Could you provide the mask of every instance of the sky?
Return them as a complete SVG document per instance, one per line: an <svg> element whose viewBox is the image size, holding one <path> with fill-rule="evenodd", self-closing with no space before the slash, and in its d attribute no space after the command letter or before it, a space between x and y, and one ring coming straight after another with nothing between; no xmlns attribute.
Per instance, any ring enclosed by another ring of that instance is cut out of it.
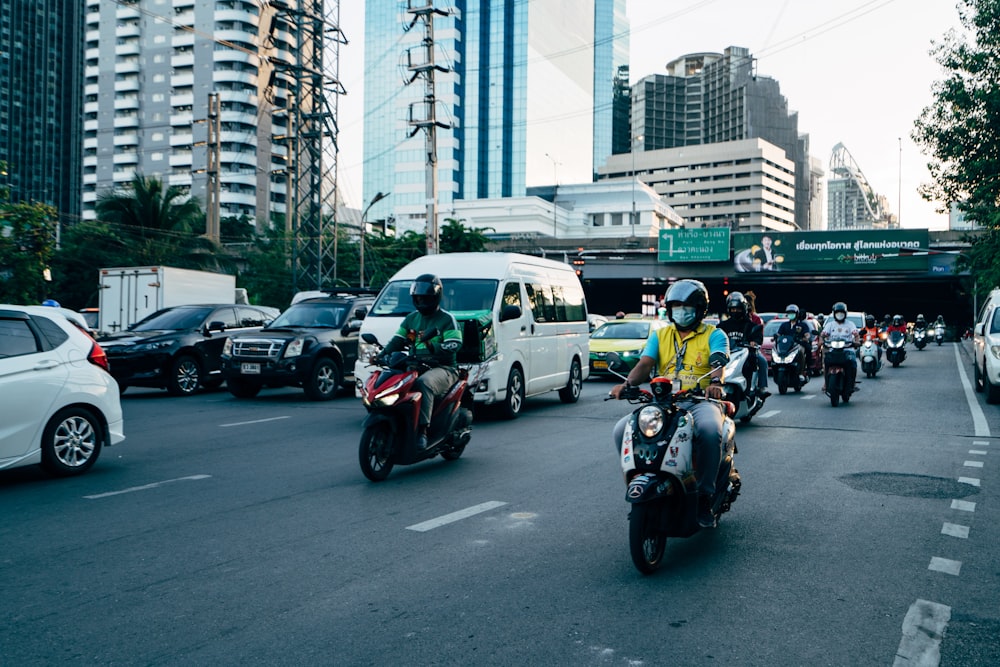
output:
<svg viewBox="0 0 1000 667"><path fill-rule="evenodd" d="M916 189L930 179L925 157L910 137L915 120L932 101L932 85L946 76L931 54L933 43L941 41L949 29L961 27L953 0L848 0L836 3L809 0L627 0L627 14L631 25L630 60L632 83L647 75L664 72L666 63L690 52L723 52L728 45L746 47L757 60L757 75L776 79L791 111L798 113L799 131L810 135L810 151L828 170L832 149L839 142L845 146L875 191L888 197L890 209L899 215L902 228L946 229L948 215L935 212L939 204L924 201ZM364 2L340 1L340 24L348 43L340 47L340 78L347 92L338 102L339 134L338 183L347 205L363 209L363 144ZM434 5L443 9L448 3L436 0Z"/></svg>

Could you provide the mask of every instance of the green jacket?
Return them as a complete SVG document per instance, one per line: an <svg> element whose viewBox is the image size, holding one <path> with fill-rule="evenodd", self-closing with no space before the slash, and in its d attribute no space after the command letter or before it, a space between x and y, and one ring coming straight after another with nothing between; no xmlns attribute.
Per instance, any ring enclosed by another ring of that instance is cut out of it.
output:
<svg viewBox="0 0 1000 667"><path fill-rule="evenodd" d="M457 365L457 353L463 342L462 333L456 320L449 312L440 309L428 318L417 311L412 312L404 318L399 328L385 347L385 352L390 353L412 345L414 357L421 360L432 361L438 365L453 367ZM436 335L426 342L422 340L425 332L435 328L439 331Z"/></svg>

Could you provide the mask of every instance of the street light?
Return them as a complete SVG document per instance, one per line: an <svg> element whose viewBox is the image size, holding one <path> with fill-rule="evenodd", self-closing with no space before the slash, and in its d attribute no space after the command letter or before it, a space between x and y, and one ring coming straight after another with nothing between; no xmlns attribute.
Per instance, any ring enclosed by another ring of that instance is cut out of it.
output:
<svg viewBox="0 0 1000 667"><path fill-rule="evenodd" d="M636 198L635 189L637 177L636 175L635 160L635 154L638 143L643 141L644 137L643 135L635 135L630 151L632 159L632 169L631 173L632 177L632 202L631 225L631 236L635 238L636 206Z"/></svg>
<svg viewBox="0 0 1000 667"><path fill-rule="evenodd" d="M553 164L554 181L553 188L553 199L552 203L553 217L553 238L555 239L557 235L557 224L556 197L558 184L557 169L557 165L562 163L557 162L547 151L544 155L551 160Z"/></svg>
<svg viewBox="0 0 1000 667"><path fill-rule="evenodd" d="M360 276L359 286L363 288L365 285L365 262L364 264L366 230L367 226L366 219L367 214L370 208L375 204L388 196L388 194L380 191L376 193L364 210L361 217L360 244L359 264Z"/></svg>

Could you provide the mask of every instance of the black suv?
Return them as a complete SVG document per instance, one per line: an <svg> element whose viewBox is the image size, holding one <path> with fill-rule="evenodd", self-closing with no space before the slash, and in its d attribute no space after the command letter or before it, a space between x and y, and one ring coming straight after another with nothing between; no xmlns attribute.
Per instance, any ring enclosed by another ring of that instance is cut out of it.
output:
<svg viewBox="0 0 1000 667"><path fill-rule="evenodd" d="M256 331L274 319L280 311L274 308L248 305L210 304L174 306L162 309L137 322L124 331L100 337L99 341L108 358L111 372L123 393L130 386L165 388L172 395L183 396L195 393L200 387L215 388L222 385L220 354L231 333Z"/></svg>
<svg viewBox="0 0 1000 667"><path fill-rule="evenodd" d="M301 386L311 400L328 400L334 398L342 386L353 386L353 370L357 357L360 325L374 300L374 290L355 289L327 293L295 302L270 324L254 334L234 336L227 342L223 351L223 374L230 392L239 399L255 397L263 387Z"/></svg>

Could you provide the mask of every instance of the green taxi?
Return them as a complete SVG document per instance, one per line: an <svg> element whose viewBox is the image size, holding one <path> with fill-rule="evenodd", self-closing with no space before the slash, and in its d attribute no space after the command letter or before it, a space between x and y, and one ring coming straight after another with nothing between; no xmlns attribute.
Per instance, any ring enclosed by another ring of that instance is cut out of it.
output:
<svg viewBox="0 0 1000 667"><path fill-rule="evenodd" d="M666 325L668 321L653 319L635 319L628 318L605 322L590 335L590 347L589 362L591 375L611 375L606 357L609 352L616 352L630 369L637 363L650 333Z"/></svg>

